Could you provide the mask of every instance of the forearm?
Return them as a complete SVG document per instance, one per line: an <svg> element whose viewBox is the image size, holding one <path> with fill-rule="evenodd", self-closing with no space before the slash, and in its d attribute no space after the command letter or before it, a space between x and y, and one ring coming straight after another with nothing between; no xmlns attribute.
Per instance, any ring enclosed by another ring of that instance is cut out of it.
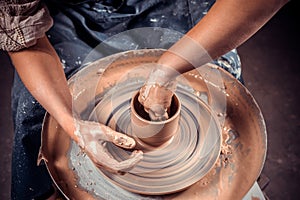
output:
<svg viewBox="0 0 300 200"><path fill-rule="evenodd" d="M14 52L9 52L12 61L22 81L30 92L37 100L58 122L71 137L75 140L78 140L74 134L74 124L72 114L72 98L67 83L60 61L55 51L45 36L37 41L37 44L29 48Z"/></svg>
<svg viewBox="0 0 300 200"><path fill-rule="evenodd" d="M116 173L121 172L126 172L138 163L143 157L143 153L137 150L133 151L130 157L123 161L117 161L107 152L105 145L102 141L112 142L118 146L128 149L131 149L135 147L135 143L134 139L113 130L108 127L98 123L78 120L75 122L72 115L72 99L62 67L59 58L46 37L39 39L35 46L16 52L10 52L9 54L20 77L25 85L31 93L39 102L58 122L62 127L70 136L77 143L83 148L87 154L98 167L103 168Z"/></svg>
<svg viewBox="0 0 300 200"><path fill-rule="evenodd" d="M206 16L194 27L185 35L187 39L183 39L178 42L166 53L160 58L159 63L164 65L171 66L176 69L179 73L183 73L193 69L217 58L240 45L248 39L260 29L284 4L288 2L287 0L217 0ZM197 51L200 59L196 61L198 66L192 66L189 60L193 60L194 55L187 55L187 53L181 53L185 49L191 52ZM199 47L194 47L196 43ZM202 47L204 51L201 50Z"/></svg>

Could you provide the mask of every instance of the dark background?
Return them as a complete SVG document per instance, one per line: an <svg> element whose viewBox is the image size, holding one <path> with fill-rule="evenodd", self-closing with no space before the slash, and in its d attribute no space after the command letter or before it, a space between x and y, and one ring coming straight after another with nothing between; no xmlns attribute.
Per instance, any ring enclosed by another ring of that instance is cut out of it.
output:
<svg viewBox="0 0 300 200"><path fill-rule="evenodd" d="M246 42L238 48L241 58L243 69L243 74L246 86L255 98L261 109L265 119L268 133L268 146L267 157L263 171L259 182L266 196L273 200L281 200L300 199L300 127L300 109L299 105L300 101L300 38L299 40L300 33L299 29L300 25L300 13L295 1L290 1L258 32ZM11 65L6 53L0 51L0 161L0 199L10 199L10 184L11 172L10 167L12 139L13 133L11 112L10 105L10 93L13 77L13 68Z"/></svg>

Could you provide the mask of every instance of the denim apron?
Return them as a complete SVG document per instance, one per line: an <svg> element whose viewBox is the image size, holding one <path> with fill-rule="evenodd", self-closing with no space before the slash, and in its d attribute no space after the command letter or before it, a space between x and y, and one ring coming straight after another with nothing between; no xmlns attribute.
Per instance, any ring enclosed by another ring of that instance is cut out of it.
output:
<svg viewBox="0 0 300 200"><path fill-rule="evenodd" d="M60 57L67 79L84 65L83 59L100 43L115 35L125 31L145 27L157 27L164 28L184 34L194 26L208 11L215 1L209 0L143 0L100 0L88 1L47 0L46 3L54 20L54 26L46 33L50 41ZM52 181L44 164L37 166L37 157L41 142L41 131L43 119L45 111L41 106L30 94L24 86L16 72L12 90L12 104L14 128L15 133L14 140L12 163L12 189L11 191L12 199L44 199L50 196L54 192ZM240 61L236 50L232 50L213 62L227 70L238 79L241 80L241 72ZM140 48L169 48L173 43L171 42L155 44L151 42L147 42L149 37L154 36L145 34L135 37L131 34L127 39L134 47L137 42ZM115 53L128 50L128 45L123 43L116 47L108 47L106 52L99 52L96 59Z"/></svg>

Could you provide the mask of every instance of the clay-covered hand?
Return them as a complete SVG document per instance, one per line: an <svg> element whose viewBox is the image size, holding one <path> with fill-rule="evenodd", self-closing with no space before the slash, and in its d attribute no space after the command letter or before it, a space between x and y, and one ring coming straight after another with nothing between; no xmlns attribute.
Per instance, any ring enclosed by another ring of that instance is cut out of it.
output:
<svg viewBox="0 0 300 200"><path fill-rule="evenodd" d="M161 121L169 119L169 110L174 92L176 88L176 80L170 77L169 69L161 66L158 66L151 72L149 77L143 86L140 90L138 99L140 103L144 106L144 110L148 113L151 120L154 121Z"/></svg>
<svg viewBox="0 0 300 200"><path fill-rule="evenodd" d="M97 167L102 168L114 173L126 173L135 166L138 162L142 160L143 156L143 152L139 150L134 150L128 158L127 160L121 161L117 161L108 151L106 147L106 142L111 142L118 146L122 148L129 149L134 148L136 144L134 139L124 134L117 132L113 130L109 127L99 123L88 121L79 120L75 120L76 129L75 134L78 138L78 143L84 150Z"/></svg>

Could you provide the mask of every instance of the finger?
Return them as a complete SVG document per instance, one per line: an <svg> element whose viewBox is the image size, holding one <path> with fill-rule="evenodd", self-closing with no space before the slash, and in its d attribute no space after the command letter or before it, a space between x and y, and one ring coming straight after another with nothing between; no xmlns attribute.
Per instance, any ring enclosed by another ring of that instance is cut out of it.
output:
<svg viewBox="0 0 300 200"><path fill-rule="evenodd" d="M143 152L140 150L137 150L133 151L129 159L119 162L118 165L114 166L114 170L117 170L119 172L128 172L130 170L135 166L136 166L138 162L140 162L143 158Z"/></svg>
<svg viewBox="0 0 300 200"><path fill-rule="evenodd" d="M112 155L108 152L105 146L105 142L91 142L87 148L86 147L87 154L92 160L97 167L101 169L104 169L113 173L116 173L123 174L127 172L131 169L139 162L143 159L143 152L139 150L133 151L129 158L129 159L120 162L114 159Z"/></svg>
<svg viewBox="0 0 300 200"><path fill-rule="evenodd" d="M122 148L129 149L133 149L136 145L136 141L132 138L126 135L119 132L115 131L109 127L105 126L102 127L104 133L107 137L107 141L111 142L118 146Z"/></svg>
<svg viewBox="0 0 300 200"><path fill-rule="evenodd" d="M90 121L81 121L81 120L77 122L76 135L80 138L81 138L82 147L84 147L84 143L88 143L93 140L98 141L107 141L112 142L116 145L122 148L128 149L132 149L135 147L136 143L134 139L124 134L115 131L109 127L99 123Z"/></svg>
<svg viewBox="0 0 300 200"><path fill-rule="evenodd" d="M150 119L153 121L163 121L168 119L169 117L168 113L166 107L165 109L162 105L156 104L153 105L152 104L148 112L149 114Z"/></svg>

